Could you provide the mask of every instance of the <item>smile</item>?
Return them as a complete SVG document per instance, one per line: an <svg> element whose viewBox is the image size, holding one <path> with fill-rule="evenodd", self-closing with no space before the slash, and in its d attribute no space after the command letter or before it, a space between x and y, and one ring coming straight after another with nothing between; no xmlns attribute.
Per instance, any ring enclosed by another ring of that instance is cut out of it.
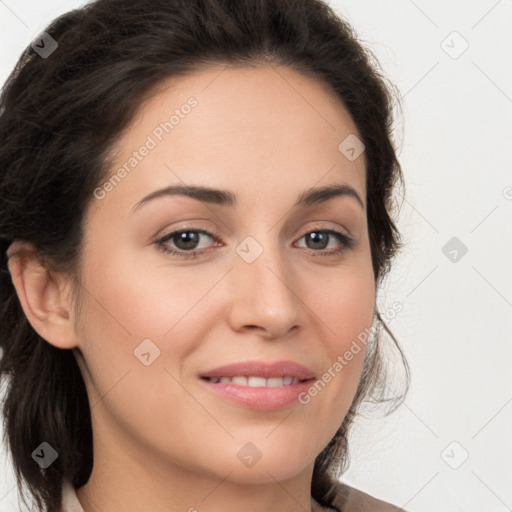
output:
<svg viewBox="0 0 512 512"><path fill-rule="evenodd" d="M235 376L233 377L217 377L207 378L208 381L213 383L232 384L240 386L257 387L279 387L297 384L301 381L299 378L290 376L266 378L258 376Z"/></svg>
<svg viewBox="0 0 512 512"><path fill-rule="evenodd" d="M198 375L198 381L205 391L224 402L243 408L261 411L275 411L299 405L305 406L299 402L298 397L309 389L316 379L313 370L292 360L271 362L259 361L248 361L229 364L206 371Z"/></svg>

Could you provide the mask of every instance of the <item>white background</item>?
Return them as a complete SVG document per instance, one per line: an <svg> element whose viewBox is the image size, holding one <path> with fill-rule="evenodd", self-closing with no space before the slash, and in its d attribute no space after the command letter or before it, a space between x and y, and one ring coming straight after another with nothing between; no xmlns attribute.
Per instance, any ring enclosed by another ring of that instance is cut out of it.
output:
<svg viewBox="0 0 512 512"><path fill-rule="evenodd" d="M407 244L387 281L382 309L398 301L404 309L389 324L406 352L412 371L411 392L399 411L386 418L361 419L352 432L352 465L342 480L413 512L503 512L512 510L512 388L511 369L512 295L511 263L512 242L512 1L340 0L329 2L352 22L360 38L374 50L387 77L399 87L403 98L403 117L397 117L397 143L407 190L398 222ZM3 83L23 48L30 43L55 16L82 4L76 1L48 0L44 2L4 0L0 2L0 79ZM13 475L4 448L0 470L0 512L18 511ZM457 237L469 250L455 262L444 255L441 248L453 237Z"/></svg>

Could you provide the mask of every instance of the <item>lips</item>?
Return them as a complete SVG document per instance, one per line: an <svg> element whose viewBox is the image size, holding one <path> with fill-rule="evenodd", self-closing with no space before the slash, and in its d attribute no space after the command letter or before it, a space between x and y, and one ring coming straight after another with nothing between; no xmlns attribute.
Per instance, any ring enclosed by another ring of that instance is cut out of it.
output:
<svg viewBox="0 0 512 512"><path fill-rule="evenodd" d="M201 384L204 388L218 397L242 407L262 411L274 411L298 404L298 396L309 389L315 378L314 373L307 367L292 361L282 361L269 363L250 361L248 362L231 364L216 368L199 375Z"/></svg>
<svg viewBox="0 0 512 512"><path fill-rule="evenodd" d="M201 377L206 379L244 377L248 378L253 377L258 377L267 379L279 378L283 379L287 377L301 381L312 379L315 377L313 371L301 364L291 361L264 362L254 361L247 361L249 362L236 363L225 365L200 374Z"/></svg>

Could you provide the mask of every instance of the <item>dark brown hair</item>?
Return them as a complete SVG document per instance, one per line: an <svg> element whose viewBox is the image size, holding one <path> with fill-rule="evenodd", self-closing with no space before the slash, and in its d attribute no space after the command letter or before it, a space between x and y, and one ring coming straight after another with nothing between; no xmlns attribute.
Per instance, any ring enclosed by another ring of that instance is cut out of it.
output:
<svg viewBox="0 0 512 512"><path fill-rule="evenodd" d="M84 214L96 188L108 174L108 153L133 118L145 97L163 80L188 74L212 64L241 65L284 65L324 83L334 92L350 113L365 146L368 224L375 283L381 282L401 241L392 217L394 186L402 177L392 140L394 88L378 70L378 61L358 38L349 24L320 0L100 0L60 16L45 29L59 46L45 59L30 46L24 51L2 90L0 101L0 332L1 361L0 375L7 377L3 411L6 438L13 460L20 495L25 481L40 510L54 512L60 508L62 478L68 478L76 489L88 481L93 465L91 416L85 385L72 350L60 350L40 337L26 319L7 270L6 250L13 240L31 241L49 267L76 275L82 244ZM334 480L348 465L348 431L363 400L384 401L385 360L379 347L380 329L369 343L362 376L352 405L337 433L316 459L311 494L322 504L329 505L327 492ZM41 469L30 454L45 440L58 452L58 458L47 469ZM408 380L409 371L401 350L388 329L402 360ZM390 398L396 404L404 395ZM381 327L388 328L377 313Z"/></svg>

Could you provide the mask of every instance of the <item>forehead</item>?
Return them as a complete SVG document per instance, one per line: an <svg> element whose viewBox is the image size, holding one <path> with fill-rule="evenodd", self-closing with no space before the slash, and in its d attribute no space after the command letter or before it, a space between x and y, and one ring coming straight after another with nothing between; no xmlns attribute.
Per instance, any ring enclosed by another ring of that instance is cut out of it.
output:
<svg viewBox="0 0 512 512"><path fill-rule="evenodd" d="M358 133L356 126L339 98L324 83L283 66L232 67L219 65L160 83L139 108L136 116L116 146L110 172L111 178L122 167L122 184L119 179L108 196L109 202L122 201L133 206L143 195L158 187L173 184L199 184L237 190L249 200L257 197L290 193L308 188L342 181L352 186L365 198L365 168L364 153L355 160L349 160L339 148L345 139Z"/></svg>

